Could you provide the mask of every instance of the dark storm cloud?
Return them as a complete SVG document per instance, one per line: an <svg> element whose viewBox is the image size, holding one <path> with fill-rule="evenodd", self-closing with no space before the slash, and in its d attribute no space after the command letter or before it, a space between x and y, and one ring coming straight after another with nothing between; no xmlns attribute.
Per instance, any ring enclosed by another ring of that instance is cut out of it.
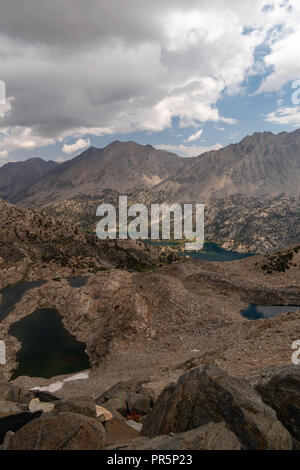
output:
<svg viewBox="0 0 300 470"><path fill-rule="evenodd" d="M119 1L109 0L1 0L0 31L9 37L33 44L42 44L73 49L86 46L96 41L119 37L127 41L137 41L162 37L159 23L159 19L163 8L168 7L172 3L163 1L159 4L155 2L145 2L137 0L125 0Z"/></svg>
<svg viewBox="0 0 300 470"><path fill-rule="evenodd" d="M159 131L171 125L172 117L179 116L181 125L192 125L196 122L223 120L215 106L224 90L237 90L252 65L255 47L263 41L265 32L274 23L266 24L266 13L261 12L265 2L261 0L244 1L234 0L24 0L0 0L0 47L1 79L6 81L11 108L0 120L0 149L26 148L64 138L68 135L100 134L141 130ZM253 26L253 34L242 35L245 26ZM269 14L278 22L276 9Z"/></svg>

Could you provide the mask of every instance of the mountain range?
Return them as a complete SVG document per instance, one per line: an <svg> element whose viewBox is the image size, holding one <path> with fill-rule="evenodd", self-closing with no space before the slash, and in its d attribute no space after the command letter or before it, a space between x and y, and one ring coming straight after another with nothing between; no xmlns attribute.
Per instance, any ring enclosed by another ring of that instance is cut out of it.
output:
<svg viewBox="0 0 300 470"><path fill-rule="evenodd" d="M215 151L211 151L192 158L184 158L162 150L158 150L149 145L141 145L134 142L113 142L103 149L91 147L76 157L61 164L46 162L40 159L32 159L22 162L7 164L0 168L0 196L9 201L27 207L39 207L48 206L64 200L85 197L93 198L103 195L106 190L114 190L123 193L137 192L141 194L140 200L151 202L198 202L207 201L213 198L223 198L231 195L240 194L250 197L261 197L267 195L285 194L300 197L300 129L293 132L285 132L275 135L270 132L257 133L246 137L240 142Z"/></svg>
<svg viewBox="0 0 300 470"><path fill-rule="evenodd" d="M138 189L151 188L173 174L177 174L186 160L163 150L157 150L149 145L143 146L133 142L123 142L115 141L103 149L91 147L73 159L61 164L49 173L43 176L40 180L12 198L12 202L18 202L27 207L44 206L60 201L80 196L88 196L92 197L100 195L107 189L111 189L126 193Z"/></svg>
<svg viewBox="0 0 300 470"><path fill-rule="evenodd" d="M240 194L250 197L259 197L269 195L285 194L300 197L300 129L290 133L285 132L275 135L271 132L257 133L246 137L239 143L230 145L219 150L205 153L195 158L179 172L171 176L164 181L156 185L148 199L173 202L195 202L206 201L211 198L223 198L231 195Z"/></svg>

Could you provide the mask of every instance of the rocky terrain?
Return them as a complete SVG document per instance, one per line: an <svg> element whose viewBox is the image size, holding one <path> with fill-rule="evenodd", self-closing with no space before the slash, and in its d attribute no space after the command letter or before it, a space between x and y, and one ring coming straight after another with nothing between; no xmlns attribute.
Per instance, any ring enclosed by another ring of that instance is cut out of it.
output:
<svg viewBox="0 0 300 470"><path fill-rule="evenodd" d="M30 276L31 271L59 272L61 269L68 268L70 272L77 270L86 270L95 271L112 267L125 267L129 269L150 269L154 266L173 260L176 256L167 250L149 246L145 248L144 244L130 240L118 241L101 241L95 236L81 231L76 224L66 224L63 219L50 217L35 211L18 207L0 200L0 264L2 273L17 272L16 279ZM8 273L7 283L10 282Z"/></svg>
<svg viewBox="0 0 300 470"><path fill-rule="evenodd" d="M284 132L276 135L265 132L246 137L239 143L192 158L183 158L170 153L134 143L115 141L103 149L90 148L78 156L60 165L38 159L4 165L0 170L0 192L7 200L23 207L42 208L50 215L63 217L68 224L77 224L85 231L94 231L96 224L96 208L100 203L107 202L118 206L118 195L127 194L130 205L137 202L149 205L155 203L204 203L206 208L205 215L206 240L216 242L224 248L242 252L265 253L298 243L300 234L299 167L300 129L290 133Z"/></svg>
<svg viewBox="0 0 300 470"><path fill-rule="evenodd" d="M127 370L129 362L134 359L134 371L151 369L158 359L167 365L174 352L178 363L178 355L184 360L201 360L201 354L214 354L217 361L218 353L213 350L221 348L221 366L238 372L240 364L235 362L238 348L248 348L249 322L239 314L250 302L266 305L300 305L299 274L300 250L295 246L289 270L268 273L264 268L267 258L259 256L229 263L211 263L185 259L150 269L131 271L113 267L100 270L83 269L79 271L74 268L53 265L52 271L48 265L35 265L24 279L24 273L18 269L2 269L0 279L2 287L15 282L23 275L23 279L32 280L43 279L47 282L26 292L10 314L1 321L2 337L8 345L8 361L5 370L8 377L15 367L15 355L20 346L16 338L9 335L9 326L39 308L54 308L58 310L67 329L77 338L85 344L93 368L102 367L108 361L111 372L116 361L118 375L121 367ZM272 339L267 334L269 355L253 362L248 358L242 369L254 370L257 365L289 361L291 343L298 338L297 314L292 314L255 323L253 351L257 357L257 349L262 347L258 328L276 329L278 320L285 334L281 351L279 337L272 346ZM68 276L86 275L87 283L81 288L69 286ZM234 347L229 346L228 354L234 358L234 364L227 358L223 360L227 334L229 343L234 340ZM196 358L192 355L193 350L197 351Z"/></svg>
<svg viewBox="0 0 300 470"><path fill-rule="evenodd" d="M243 195L232 196L222 199L211 200L206 204L205 219L205 232L207 240L217 240L223 248L230 250L242 252L263 253L268 253L298 243L300 239L300 200L283 194L276 196L268 196L260 198L241 196Z"/></svg>
<svg viewBox="0 0 300 470"><path fill-rule="evenodd" d="M21 346L17 339L7 334L10 325L29 314L37 307L57 306L66 328L86 344L92 368L88 379L71 381L65 376L48 379L21 376L8 385L0 385L0 390L6 390L0 401L0 436L3 440L3 447L10 449L195 449L287 449L298 448L299 427L295 421L299 408L299 367L295 367L291 381L297 382L292 387L281 379L283 389L280 396L274 375L287 371L291 362L292 343L300 338L299 311L264 320L249 322L238 313L249 302L283 303L300 302L298 270L299 256L294 252L293 265L287 271L268 274L262 268L265 262L264 256L230 263L210 263L184 260L151 272L137 273L116 269L86 275L90 278L84 287L72 288L65 278L49 280L43 285L26 293L8 316L1 323L1 330L7 346L8 362L1 372L8 378L15 365L15 354ZM54 397L40 392L29 392L34 387L50 387L56 383L61 384ZM191 411L190 393L194 393L193 418L187 417ZM215 364L223 370L211 368L202 370L204 364ZM250 387L261 386L261 397ZM272 395L268 390L268 382L271 378ZM180 408L174 408L175 401L180 399ZM233 398L223 401L224 394L228 394ZM176 409L182 410L183 415L174 414ZM168 414L160 414L161 405ZM228 417L239 416L240 422ZM170 429L165 427L167 423L174 423ZM181 418L186 415L187 425ZM183 375L177 385L172 385ZM126 383L117 384L120 379ZM153 428L158 430L153 436Z"/></svg>
<svg viewBox="0 0 300 470"><path fill-rule="evenodd" d="M62 317L63 323L74 336L85 343L92 367L102 367L108 359L112 371L113 356L120 374L120 363L126 369L133 355L135 371L153 368L152 354L156 360L160 355L162 363L168 364L174 351L182 357L182 361L201 360L201 354L208 354L211 349L217 361L219 352L214 351L221 347L220 365L230 372L239 373L239 362L231 363L230 357L236 358L239 337L241 348L246 347L250 323L239 314L249 303L267 305L300 305L299 272L300 250L298 245L273 255L257 256L229 263L207 262L182 258L178 261L172 252L147 246L133 241L100 242L94 235L84 233L59 219L47 218L34 211L18 208L2 201L1 206L1 252L0 289L22 280L31 281L44 279L45 283L24 293L11 313L1 321L1 333L9 347L8 360L4 373L8 378L15 367L15 355L20 346L17 339L8 334L9 326L39 308L56 308ZM255 370L256 364L266 365L290 361L290 344L297 339L297 315L294 313L252 323L258 339L261 325L276 330L278 321L289 339L279 350L280 336L273 345L270 339L268 356L252 362L249 358L243 369ZM86 284L81 287L71 287L68 277L86 276ZM226 360L222 360L227 336L229 342ZM253 346L255 353L262 347L259 339ZM229 345L233 337L234 347ZM198 355L190 354L194 349Z"/></svg>
<svg viewBox="0 0 300 470"><path fill-rule="evenodd" d="M277 196L268 196L260 198L248 197L241 195L231 196L221 199L211 199L205 203L205 240L217 242L221 247L232 251L258 253L265 253L281 249L287 246L295 244L300 240L300 200L293 197L281 194ZM44 209L45 213L55 217L61 217L69 224L78 224L83 231L94 232L97 223L96 210L101 203L106 202L118 207L118 200L120 193L109 190L100 198L80 198L59 202ZM145 203L149 208L151 195L146 191L132 193L128 195L128 204L132 204L138 201ZM162 202L154 199L154 203Z"/></svg>
<svg viewBox="0 0 300 470"><path fill-rule="evenodd" d="M266 381L260 377L254 388L247 380L232 377L213 364L208 364L191 370L180 376L178 380L165 388L156 400L146 380L130 380L119 382L93 399L84 397L70 399L60 398L48 392L30 391L2 380L0 384L0 444L4 450L101 450L105 449L132 450L290 450L299 448L300 424L295 418L300 410L299 368L291 366L276 372L270 370L270 378Z"/></svg>

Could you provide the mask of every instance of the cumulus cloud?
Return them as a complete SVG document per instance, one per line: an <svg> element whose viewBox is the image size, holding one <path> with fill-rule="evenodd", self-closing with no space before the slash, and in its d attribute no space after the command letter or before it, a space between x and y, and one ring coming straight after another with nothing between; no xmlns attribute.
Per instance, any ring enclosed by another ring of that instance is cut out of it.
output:
<svg viewBox="0 0 300 470"><path fill-rule="evenodd" d="M172 126L172 118L179 118L179 125L199 127L205 121L236 123L230 116L225 118L217 108L218 101L225 94L238 93L247 74L255 68L254 54L256 47L267 39L271 51L265 60L265 67L274 67L275 78L270 77L262 89L266 90L278 86L288 78L280 70L284 64L285 51L289 71L295 75L299 67L291 64L291 46L298 40L297 19L291 19L290 6L298 13L296 1L273 0L274 9L262 8L268 3L264 0L178 0L163 0L158 3L147 0L88 0L84 3L80 0L40 0L38 9L35 0L0 0L0 33L1 79L6 82L8 95L12 100L0 119L1 149L5 143L11 148L33 148L58 141L65 142L67 150L69 136L85 140L87 136L140 131L160 131ZM20 136L20 145L16 140L15 127Z"/></svg>
<svg viewBox="0 0 300 470"><path fill-rule="evenodd" d="M187 146L183 144L175 145L160 144L155 146L158 150L159 149L165 150L169 152L173 152L181 156L186 157L190 157L199 156L199 155L209 151L215 150L219 150L223 146L219 143L216 144L212 146L197 146L195 145Z"/></svg>
<svg viewBox="0 0 300 470"><path fill-rule="evenodd" d="M186 139L185 140L186 143L198 140L202 135L203 131L203 129L200 129L200 130L191 135Z"/></svg>
<svg viewBox="0 0 300 470"><path fill-rule="evenodd" d="M0 128L0 149L9 150L32 150L39 147L50 145L55 143L55 140L38 134L35 134L31 128L19 126L8 128Z"/></svg>
<svg viewBox="0 0 300 470"><path fill-rule="evenodd" d="M298 0L288 0L290 1L278 2L268 17L276 27L272 29L272 34L268 35L267 44L270 49L269 53L264 57L264 66L270 72L259 89L257 93L279 91L283 85L289 82L300 78L300 63L295 56L295 52L298 48L300 40L300 5Z"/></svg>
<svg viewBox="0 0 300 470"><path fill-rule="evenodd" d="M265 117L266 121L278 124L285 125L292 125L296 127L300 127L300 106L295 106L297 107L281 107L277 110L266 115Z"/></svg>
<svg viewBox="0 0 300 470"><path fill-rule="evenodd" d="M64 145L62 149L63 153L67 154L68 155L85 148L89 146L90 146L90 139L85 140L83 139L79 139L73 144L64 144Z"/></svg>
<svg viewBox="0 0 300 470"><path fill-rule="evenodd" d="M8 156L8 151L6 150L0 150L0 158L4 158Z"/></svg>

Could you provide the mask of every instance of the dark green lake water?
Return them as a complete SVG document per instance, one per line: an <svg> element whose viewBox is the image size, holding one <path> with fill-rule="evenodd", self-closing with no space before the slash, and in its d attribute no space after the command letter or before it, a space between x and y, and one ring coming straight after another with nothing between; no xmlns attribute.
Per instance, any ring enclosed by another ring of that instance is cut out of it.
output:
<svg viewBox="0 0 300 470"><path fill-rule="evenodd" d="M243 259L247 257L254 255L250 253L242 253L231 251L226 250L222 248L215 243L211 242L205 242L203 249L199 251L189 251L181 252L180 255L186 255L192 258L207 261L224 262L228 262Z"/></svg>
<svg viewBox="0 0 300 470"><path fill-rule="evenodd" d="M241 312L241 315L250 320L256 320L266 318L272 318L284 313L297 311L300 310L300 306L263 306L254 304L250 304L248 307Z"/></svg>
<svg viewBox="0 0 300 470"><path fill-rule="evenodd" d="M15 306L21 299L24 294L30 289L43 285L47 281L41 280L37 281L32 281L20 282L13 285L0 290L0 294L2 295L2 301L0 307L0 322L7 317L9 313L13 310Z"/></svg>
<svg viewBox="0 0 300 470"><path fill-rule="evenodd" d="M198 251L183 251L178 253L183 256L188 256L192 258L206 261L217 262L228 262L237 260L245 258L254 255L251 253L242 253L231 251L226 250L222 248L217 244L213 242L205 242L202 250ZM145 242L155 246L162 246L179 247L180 249L181 243L180 245L176 242L164 241L149 241Z"/></svg>
<svg viewBox="0 0 300 470"><path fill-rule="evenodd" d="M39 309L10 326L9 333L17 338L22 344L21 350L17 353L18 369L14 372L12 380L19 376L23 376L50 378L54 376L65 374L74 373L90 368L89 359L85 351L85 344L77 341L64 327L58 311L54 309Z"/></svg>

